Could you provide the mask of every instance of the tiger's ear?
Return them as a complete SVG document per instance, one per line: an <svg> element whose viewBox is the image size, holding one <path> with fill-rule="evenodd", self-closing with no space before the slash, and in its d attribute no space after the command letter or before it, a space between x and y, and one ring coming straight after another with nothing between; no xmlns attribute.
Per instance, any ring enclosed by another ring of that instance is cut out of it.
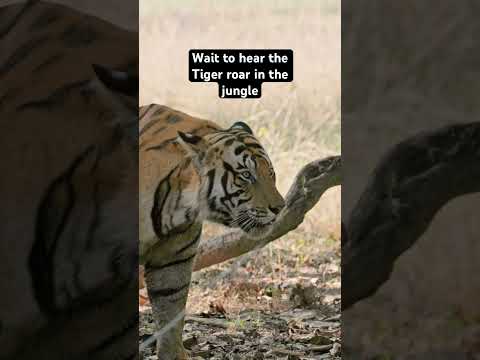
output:
<svg viewBox="0 0 480 360"><path fill-rule="evenodd" d="M208 145L204 138L190 133L185 133L178 130L178 142L187 153L188 155L192 156L192 159L199 165L200 165L206 153Z"/></svg>
<svg viewBox="0 0 480 360"><path fill-rule="evenodd" d="M253 135L253 132L251 128L244 122L243 122L239 121L241 122L236 122L231 126L229 130L241 130Z"/></svg>
<svg viewBox="0 0 480 360"><path fill-rule="evenodd" d="M138 144L138 76L133 75L123 71L109 69L98 65L92 64L93 69L97 79L92 85L95 88L101 102L110 110L113 115L111 125L120 127L130 144L135 148Z"/></svg>
<svg viewBox="0 0 480 360"><path fill-rule="evenodd" d="M125 72L116 70L109 69L96 64L91 64L97 77L107 88L113 91L121 93L128 96L137 96L139 89L139 81L138 76Z"/></svg>

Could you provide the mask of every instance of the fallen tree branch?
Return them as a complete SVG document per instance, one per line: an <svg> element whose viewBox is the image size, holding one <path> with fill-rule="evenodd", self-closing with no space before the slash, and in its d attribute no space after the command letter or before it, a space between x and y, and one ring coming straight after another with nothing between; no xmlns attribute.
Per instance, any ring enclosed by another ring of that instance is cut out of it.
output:
<svg viewBox="0 0 480 360"><path fill-rule="evenodd" d="M229 322L226 320L214 318L204 318L196 316L192 316L188 315L186 316L185 317L185 322L195 322L206 325L210 326L219 327L226 329L229 327Z"/></svg>
<svg viewBox="0 0 480 360"><path fill-rule="evenodd" d="M342 230L342 310L347 309L360 300L373 294L390 276L395 260L416 242L425 231L436 213L449 201L459 196L480 191L480 122L449 126L434 132L415 136L397 145L379 164L366 188L352 212L350 220Z"/></svg>
<svg viewBox="0 0 480 360"><path fill-rule="evenodd" d="M293 183L285 198L286 206L279 216L279 218L274 225L272 232L264 238L260 239L254 239L250 238L241 231L233 231L223 235L204 240L200 243L196 258L194 269L195 271L212 265L217 264L256 249L263 247L272 241L284 235L297 227L302 223L305 215L318 201L325 191L334 186L340 185L341 179L341 160L340 156L332 156L324 159L313 161L302 168L295 178Z"/></svg>

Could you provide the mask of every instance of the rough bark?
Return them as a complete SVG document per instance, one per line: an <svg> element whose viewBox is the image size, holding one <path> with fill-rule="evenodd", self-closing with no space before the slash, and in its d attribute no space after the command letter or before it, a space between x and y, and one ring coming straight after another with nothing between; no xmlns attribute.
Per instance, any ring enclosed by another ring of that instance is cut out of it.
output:
<svg viewBox="0 0 480 360"><path fill-rule="evenodd" d="M286 206L279 216L270 234L264 238L256 239L250 238L241 231L233 231L221 236L205 239L200 243L194 268L194 271L225 261L266 245L272 241L284 235L298 226L303 220L306 213L315 205L326 190L334 186L340 185L341 179L341 160L340 156L335 156L314 161L304 166L296 176L292 185L285 198Z"/></svg>
<svg viewBox="0 0 480 360"><path fill-rule="evenodd" d="M378 165L370 181L352 212L350 219L342 231L342 309L347 309L360 300L373 294L389 277L396 259L416 242L425 231L436 213L449 201L459 196L480 191L480 122L445 127L435 132L415 136L397 145Z"/></svg>

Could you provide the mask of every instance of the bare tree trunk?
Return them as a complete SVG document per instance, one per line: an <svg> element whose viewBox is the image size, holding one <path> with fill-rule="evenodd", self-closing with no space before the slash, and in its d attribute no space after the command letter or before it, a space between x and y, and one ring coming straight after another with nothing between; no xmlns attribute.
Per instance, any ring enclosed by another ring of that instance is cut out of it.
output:
<svg viewBox="0 0 480 360"><path fill-rule="evenodd" d="M373 174L372 178L352 212L351 218L343 232L342 247L342 309L346 309L360 300L373 294L389 277L396 259L405 251L412 246L425 231L436 213L449 201L461 195L480 191L480 122L449 126L434 132L413 137L397 145L380 163Z"/></svg>
<svg viewBox="0 0 480 360"><path fill-rule="evenodd" d="M266 245L272 241L284 235L295 228L302 223L305 215L318 201L325 191L334 186L340 185L341 179L341 160L340 156L334 156L312 162L303 167L294 180L293 184L286 196L286 206L274 226L273 230L267 237L259 239L254 239L250 238L240 231L233 231L224 235L204 240L200 243L194 267L194 271L225 261Z"/></svg>

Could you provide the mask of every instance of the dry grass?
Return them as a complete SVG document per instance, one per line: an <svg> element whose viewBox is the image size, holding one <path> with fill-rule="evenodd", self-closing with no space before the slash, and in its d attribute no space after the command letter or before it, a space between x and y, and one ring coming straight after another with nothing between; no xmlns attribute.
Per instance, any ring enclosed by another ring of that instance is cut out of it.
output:
<svg viewBox="0 0 480 360"><path fill-rule="evenodd" d="M272 159L277 173L279 190L283 193L287 191L297 171L309 161L340 152L340 7L336 1L266 1L262 2L204 1L164 2L160 4L151 0L141 0L140 5L141 24L140 29L140 104L161 103L201 117L207 118L226 126L241 118L249 124L265 146ZM290 83L263 83L263 97L257 100L218 99L217 83L189 83L188 78L188 51L192 48L292 48L294 52L294 81ZM300 230L312 234L327 236L331 233L337 234L340 215L340 192L338 188L328 192L311 212Z"/></svg>

